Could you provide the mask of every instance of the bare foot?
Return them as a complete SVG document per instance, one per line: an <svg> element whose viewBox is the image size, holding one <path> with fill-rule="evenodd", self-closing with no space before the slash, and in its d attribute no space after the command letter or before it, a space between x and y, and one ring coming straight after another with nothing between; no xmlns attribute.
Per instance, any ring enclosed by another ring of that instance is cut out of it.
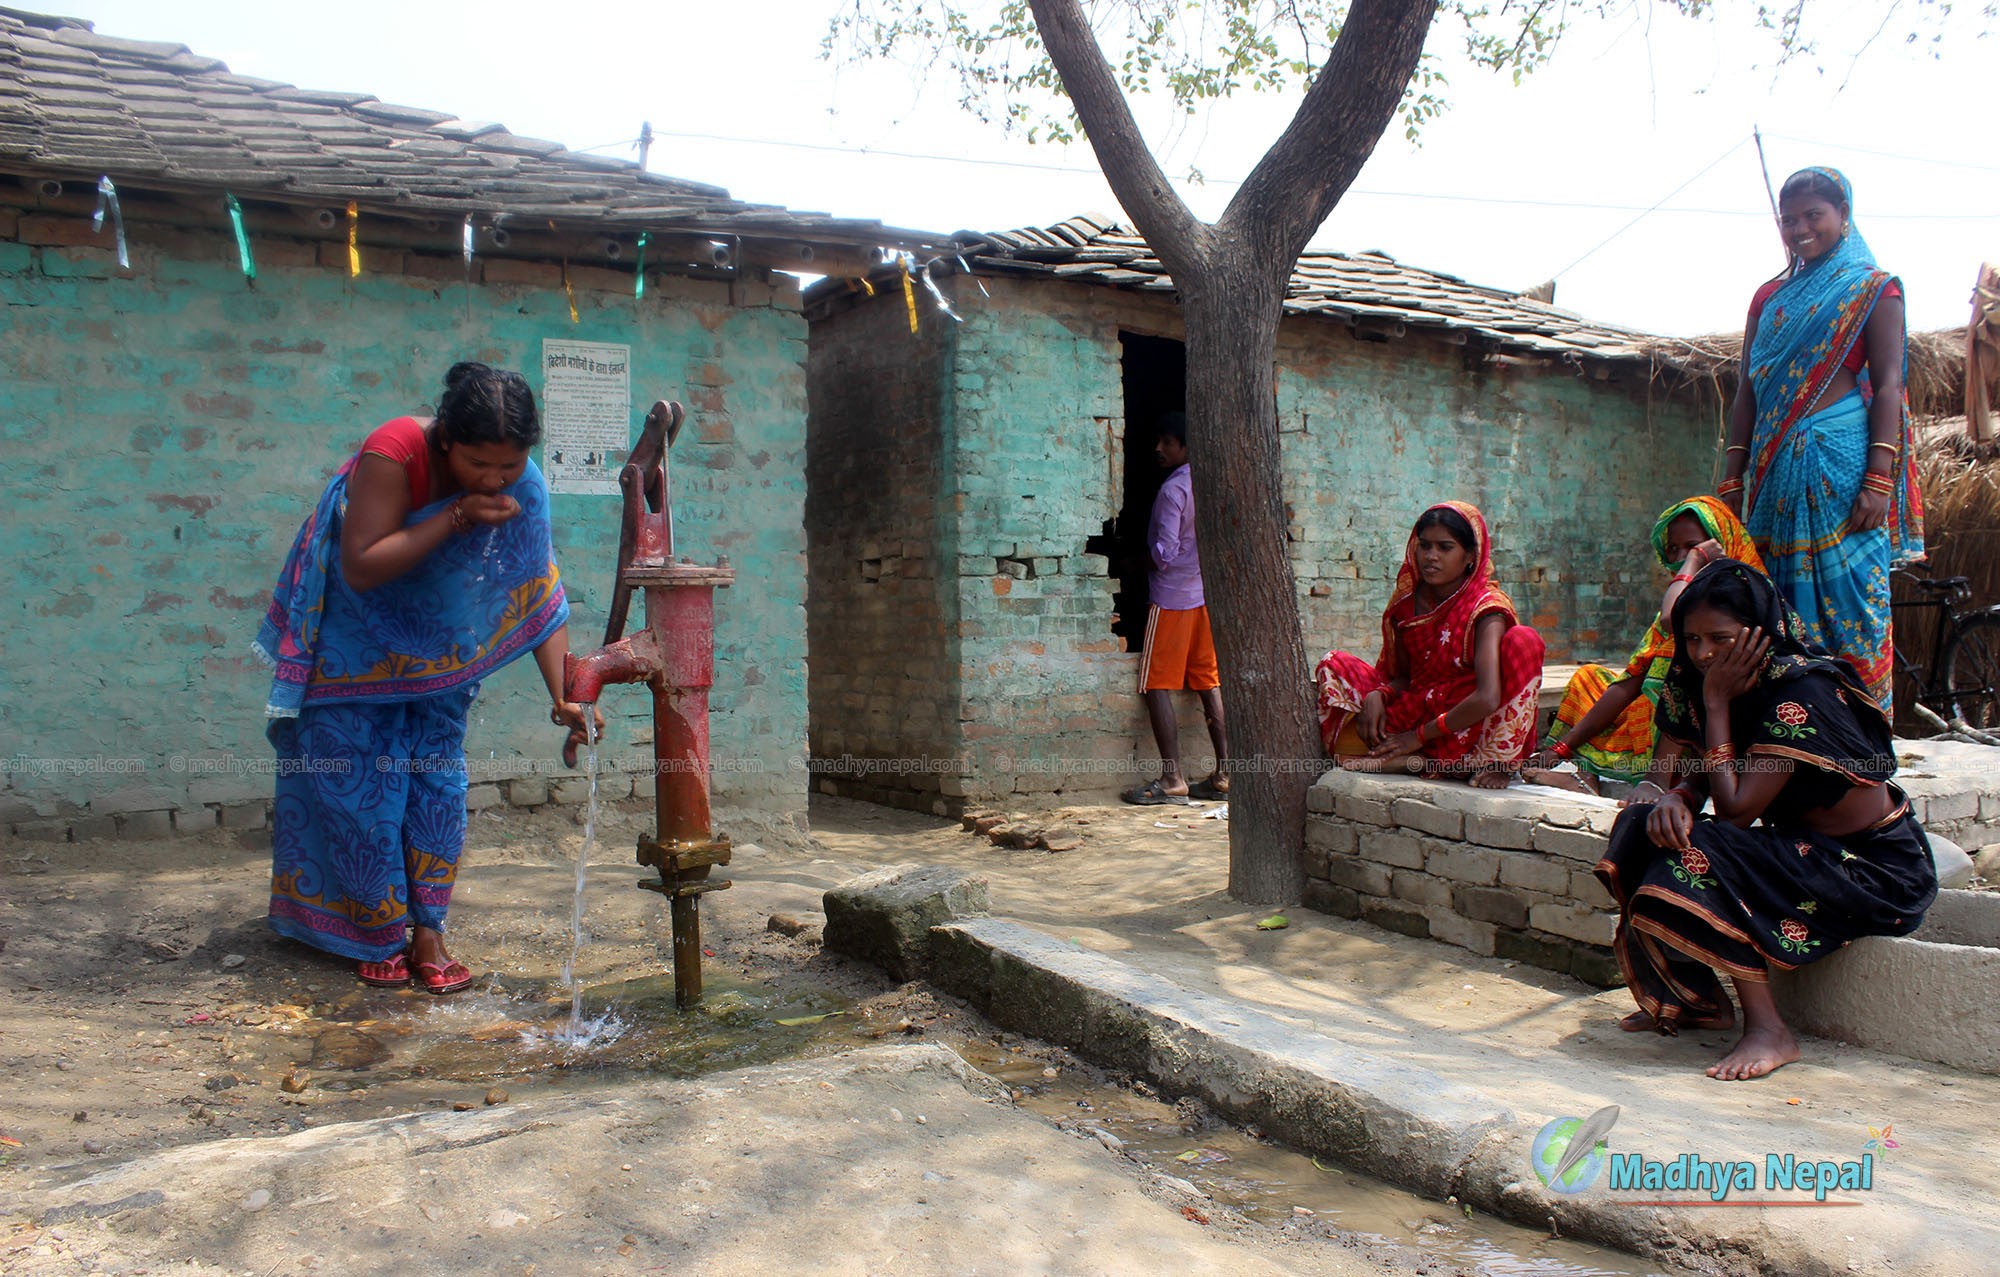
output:
<svg viewBox="0 0 2000 1277"><path fill-rule="evenodd" d="M1733 1027L1735 1022L1733 1009L1712 1015L1680 1021L1682 1027L1706 1030L1726 1030ZM1620 1019L1619 1026L1625 1032L1640 1032L1655 1031L1658 1026L1653 1016L1643 1010L1634 1012Z"/></svg>
<svg viewBox="0 0 2000 1277"><path fill-rule="evenodd" d="M1499 771L1481 771L1470 776L1467 783L1473 787L1490 790L1505 789L1512 778L1510 773Z"/></svg>
<svg viewBox="0 0 2000 1277"><path fill-rule="evenodd" d="M439 931L426 927L418 926L412 928L410 956L411 966L424 963L447 965L453 961L446 949L443 936Z"/></svg>
<svg viewBox="0 0 2000 1277"><path fill-rule="evenodd" d="M1705 1070L1706 1075L1717 1080L1748 1080L1764 1077L1784 1065L1801 1058L1797 1042L1788 1028L1781 1023L1775 1026L1767 1025L1748 1029L1735 1048L1717 1064Z"/></svg>

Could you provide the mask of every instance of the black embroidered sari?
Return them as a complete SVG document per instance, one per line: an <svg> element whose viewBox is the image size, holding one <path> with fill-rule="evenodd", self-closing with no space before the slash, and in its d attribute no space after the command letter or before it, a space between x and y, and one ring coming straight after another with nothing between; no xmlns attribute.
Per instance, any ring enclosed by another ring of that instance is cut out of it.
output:
<svg viewBox="0 0 2000 1277"><path fill-rule="evenodd" d="M1807 644L1766 578L1741 563L1725 559L1701 571L1675 608L1677 651L1659 701L1660 732L1699 759L1703 743L1701 674L1684 655L1683 621L1730 576L1747 591L1771 646L1757 684L1730 705L1730 738L1745 767L1789 759L1794 771L1753 827L1743 828L1706 816L1696 816L1687 851L1656 847L1645 830L1651 804L1636 804L1621 814L1596 873L1621 907L1614 948L1635 999L1665 1033L1677 1032L1679 1022L1722 1014L1730 1006L1716 972L1751 981L1767 980L1769 966L1789 970L1817 960L1862 935L1906 935L1919 925L1938 888L1929 846L1902 793L1889 782L1896 766L1888 720L1847 663ZM1835 805L1854 788L1889 785L1894 807L1875 827L1835 839L1806 828L1803 813Z"/></svg>

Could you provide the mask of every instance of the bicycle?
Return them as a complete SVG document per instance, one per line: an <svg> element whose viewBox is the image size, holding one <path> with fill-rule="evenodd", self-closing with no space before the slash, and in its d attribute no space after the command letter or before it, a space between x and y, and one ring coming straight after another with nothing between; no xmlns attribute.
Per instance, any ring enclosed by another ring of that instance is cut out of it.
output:
<svg viewBox="0 0 2000 1277"><path fill-rule="evenodd" d="M1927 610L1939 613L1928 666L1909 659L1900 643L1891 650L1896 670L1917 688L1916 700L1949 723L1958 720L1977 730L1991 731L2000 726L2000 606L1962 608L1972 597L1969 578L1961 576L1930 580L1906 571L1898 573L1931 597L1890 603L1893 610Z"/></svg>

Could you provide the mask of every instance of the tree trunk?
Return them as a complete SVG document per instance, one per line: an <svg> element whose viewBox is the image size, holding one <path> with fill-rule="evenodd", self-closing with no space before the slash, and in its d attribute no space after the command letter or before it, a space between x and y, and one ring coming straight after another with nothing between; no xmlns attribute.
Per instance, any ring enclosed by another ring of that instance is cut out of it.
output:
<svg viewBox="0 0 2000 1277"><path fill-rule="evenodd" d="M1218 224L1206 227L1184 206L1147 147L1079 0L1029 0L1038 31L1082 122L1107 180L1149 245L1171 272L1182 300L1187 337L1189 441L1204 582L1219 658L1232 755L1230 894L1250 904L1290 903L1303 888L1304 797L1320 755L1294 578L1289 563L1275 403L1275 347L1287 283L1298 256L1372 153L1417 64L1438 0L1353 0L1334 46L1289 127L1254 168Z"/></svg>
<svg viewBox="0 0 2000 1277"><path fill-rule="evenodd" d="M1212 269L1222 287L1183 281L1190 450L1198 543L1202 547L1204 584L1217 650L1231 746L1230 895L1257 906L1298 901L1304 881L1302 857L1305 791L1315 777L1321 751L1308 685L1294 574L1289 560L1274 389L1276 340L1281 313L1282 279L1260 281L1236 245L1221 245Z"/></svg>

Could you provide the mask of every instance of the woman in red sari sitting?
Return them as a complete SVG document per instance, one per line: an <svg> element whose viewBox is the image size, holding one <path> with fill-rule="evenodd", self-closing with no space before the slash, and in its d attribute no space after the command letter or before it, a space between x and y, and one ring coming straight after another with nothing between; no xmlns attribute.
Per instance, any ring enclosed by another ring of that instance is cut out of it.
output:
<svg viewBox="0 0 2000 1277"><path fill-rule="evenodd" d="M1322 738L1329 755L1351 770L1403 770L1455 774L1482 788L1504 788L1534 744L1544 644L1533 628L1520 624L1511 600L1491 582L1491 544L1484 518L1470 503L1450 502L1428 508L1415 524L1383 623L1383 651L1373 666L1347 651L1328 652L1316 670Z"/></svg>

